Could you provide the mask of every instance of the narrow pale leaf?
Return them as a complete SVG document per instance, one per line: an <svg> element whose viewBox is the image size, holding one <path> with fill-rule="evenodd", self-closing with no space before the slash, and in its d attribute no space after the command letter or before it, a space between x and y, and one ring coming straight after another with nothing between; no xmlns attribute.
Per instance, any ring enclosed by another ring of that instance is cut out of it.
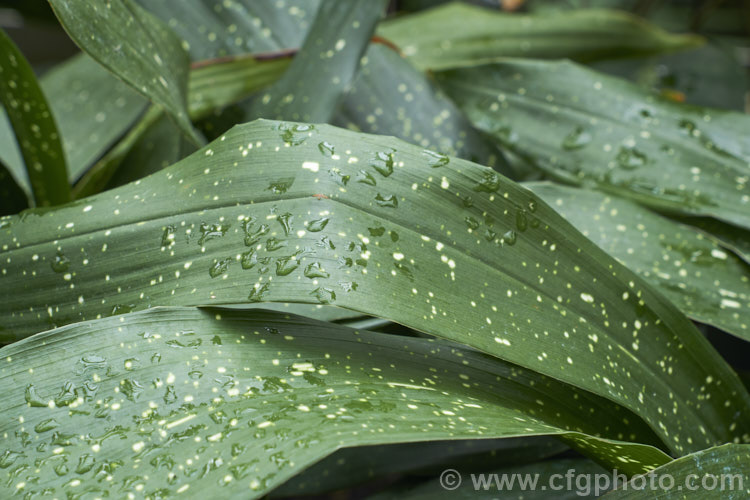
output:
<svg viewBox="0 0 750 500"><path fill-rule="evenodd" d="M632 474L670 461L666 455L651 446L588 437L612 422L610 433L627 432L642 440L653 435L639 420L612 403L543 376L453 345L354 330L272 312L157 308L145 312L64 327L0 349L0 380L6 389L0 396L0 432L4 434L0 462L7 478L0 485L4 498L18 491L63 497L80 492L105 497L107 490L153 498L187 492L191 499L220 491L222 497L256 498L342 446L433 440L544 435L567 435L591 443L599 460L614 464L624 457Z"/></svg>
<svg viewBox="0 0 750 500"><path fill-rule="evenodd" d="M568 183L591 186L630 198L657 209L684 214L710 216L744 227L750 227L750 139L742 130L750 130L750 116L732 112L691 107L660 99L628 82L593 71L569 62L550 62L527 60L509 60L502 63L475 68L451 71L441 76L444 87L458 102L476 126L494 135L502 144L532 162L551 176Z"/></svg>
<svg viewBox="0 0 750 500"><path fill-rule="evenodd" d="M503 57L566 58L586 61L613 57L655 53L687 48L702 44L703 40L697 36L671 34L628 13L616 10L584 9L549 15L522 15L491 10L461 3L453 3L416 14L396 18L382 24L378 30L379 34L395 44L421 69L439 70L487 63Z"/></svg>
<svg viewBox="0 0 750 500"><path fill-rule="evenodd" d="M260 118L281 119L312 122L327 122L333 116L337 102L355 75L361 58L368 45L376 24L382 15L387 4L387 0L350 0L343 3L338 0L322 0L314 22L303 45L282 77L262 95L253 100L246 113L249 119ZM337 29L330 28L337 25Z"/></svg>
<svg viewBox="0 0 750 500"><path fill-rule="evenodd" d="M29 198L31 197L31 190L28 176L20 150L13 131L13 128L3 107L0 107L0 160L6 167L18 186L22 188Z"/></svg>
<svg viewBox="0 0 750 500"><path fill-rule="evenodd" d="M97 0L93 2L86 0L50 0L50 3L61 23L72 39L87 53L139 92L166 110L187 136L197 143L201 141L190 121L187 110L187 90L189 67L189 58L182 47L179 39L168 26L136 4L133 0Z"/></svg>
<svg viewBox="0 0 750 500"><path fill-rule="evenodd" d="M215 110L237 102L266 87L277 81L289 66L291 58L283 54L253 55L245 55L222 60L208 60L193 64L189 82L188 106L191 119L198 120Z"/></svg>
<svg viewBox="0 0 750 500"><path fill-rule="evenodd" d="M50 111L46 98L39 85L33 70L23 55L4 31L0 30L0 102L4 105L25 165L35 201L38 206L48 206L68 202L71 198L67 175L66 160L55 120Z"/></svg>
<svg viewBox="0 0 750 500"><path fill-rule="evenodd" d="M685 453L717 443L748 438L750 396L732 371L689 320L651 287L584 237L537 196L486 167L431 152L392 138L359 134L324 125L259 121L235 128L205 148L177 164L140 181L44 214L32 211L0 220L0 257L4 262L0 279L0 338L10 342L51 326L160 305L192 305L279 302L327 303L392 320L412 328L465 344L616 401L644 418L675 453ZM669 412L647 400L670 401Z"/></svg>
<svg viewBox="0 0 750 500"><path fill-rule="evenodd" d="M713 325L746 340L750 340L750 267L735 256L721 248L716 241L625 199L614 198L602 193L548 183L524 184L558 211L581 232L608 253L637 273L668 298L687 315L698 321Z"/></svg>

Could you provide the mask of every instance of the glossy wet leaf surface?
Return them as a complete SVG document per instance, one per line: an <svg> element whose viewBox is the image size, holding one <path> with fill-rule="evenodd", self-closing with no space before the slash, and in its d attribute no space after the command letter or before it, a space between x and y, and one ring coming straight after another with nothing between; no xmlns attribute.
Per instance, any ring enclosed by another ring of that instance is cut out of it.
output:
<svg viewBox="0 0 750 500"><path fill-rule="evenodd" d="M737 378L686 317L632 273L599 249L532 193L485 167L455 158L435 163L436 154L394 139L350 132L324 125L259 121L236 128L192 156L146 179L47 213L28 211L19 216L0 219L0 311L3 321L0 337L8 342L50 327L160 305L196 305L259 302L295 302L331 304L391 320L431 334L451 339L607 397L638 413L679 454L715 443L747 438L748 394ZM653 399L671 401L668 408L646 403ZM327 155L325 144L332 144L337 154Z"/></svg>
<svg viewBox="0 0 750 500"><path fill-rule="evenodd" d="M391 135L445 155L462 157L497 169L507 175L510 171L497 147L486 137L474 129L462 113L434 84L430 79L392 49L382 44L371 44L356 79L341 101L333 123L355 130L382 135Z"/></svg>
<svg viewBox="0 0 750 500"><path fill-rule="evenodd" d="M16 491L47 496L130 494L166 498L179 493L258 497L341 446L460 438L558 434L589 443L604 463L623 463L631 472L666 463L668 457L652 447L589 437L581 432L598 432L617 422L617 432L633 432L632 439L648 439L651 433L633 416L609 402L579 390L572 399L569 386L452 344L362 332L276 313L164 308L86 323L44 333L1 349L0 378L7 389L1 396L4 417L0 424L3 435L0 463L7 475L0 487L7 495Z"/></svg>
<svg viewBox="0 0 750 500"><path fill-rule="evenodd" d="M664 475L672 475L675 487L668 490L659 492L659 498L668 500L690 498L738 500L749 498L750 489L750 446L744 445L729 444L700 451L673 461L653 471L657 479ZM638 486L643 484L643 479L634 478L628 486L614 491L608 495L606 499L645 499L654 498L653 492L639 490ZM646 485L651 481L651 474L646 474ZM704 483L708 487L701 487Z"/></svg>
<svg viewBox="0 0 750 500"><path fill-rule="evenodd" d="M153 102L163 107L173 118L187 136L200 143L200 139L193 128L187 113L187 87L189 68L189 58L177 36L163 23L132 0L110 0L106 4L99 2L93 3L83 0L50 0L51 4L59 20L70 36L81 48L120 78ZM93 29L97 35L90 35Z"/></svg>
<svg viewBox="0 0 750 500"><path fill-rule="evenodd" d="M333 116L335 105L355 75L361 58L368 45L376 24L384 13L387 4L386 0L351 0L342 4L339 0L322 0L314 22L301 48L282 77L270 88L253 100L246 112L247 119L263 118L292 120L310 122L327 122ZM332 31L331 25L341 27Z"/></svg>
<svg viewBox="0 0 750 500"><path fill-rule="evenodd" d="M713 325L750 341L750 266L719 246L716 241L627 200L612 197L602 193L547 183L525 184L562 215L586 236L608 253L636 272L668 298L686 314L696 320Z"/></svg>
<svg viewBox="0 0 750 500"><path fill-rule="evenodd" d="M550 15L525 15L502 12L455 2L422 12L390 20L379 27L378 33L398 46L413 63L422 69L438 70L489 63L503 57L567 58L585 61L611 57L663 52L702 44L700 37L667 33L659 28L625 12L613 10L578 10Z"/></svg>
<svg viewBox="0 0 750 500"><path fill-rule="evenodd" d="M66 160L56 123L51 113L45 96L29 63L4 31L0 30L0 102L5 107L12 130L4 133L6 146L12 146L13 139L8 137L8 132L12 132L24 163L27 176L16 174L17 183L29 179L34 198L38 206L47 206L64 203L70 200L70 190L67 178Z"/></svg>
<svg viewBox="0 0 750 500"><path fill-rule="evenodd" d="M750 166L750 139L740 131L750 128L750 117L739 113L681 106L648 93L631 84L568 62L548 62L528 60L509 61L503 63L448 72L440 77L444 87L479 128L493 134L503 145L516 152L557 180L580 185L589 185L624 196L658 209L683 214L710 216L744 227L750 227Z"/></svg>

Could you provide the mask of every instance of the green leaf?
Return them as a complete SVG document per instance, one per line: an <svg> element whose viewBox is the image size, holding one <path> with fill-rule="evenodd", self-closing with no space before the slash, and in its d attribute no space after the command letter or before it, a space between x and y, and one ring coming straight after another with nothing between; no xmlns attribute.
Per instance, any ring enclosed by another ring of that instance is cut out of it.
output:
<svg viewBox="0 0 750 500"><path fill-rule="evenodd" d="M633 478L629 484L610 493L606 499L654 499L655 492L649 489L650 484L674 484L672 488L664 490L657 489L658 498L668 500L692 497L710 500L715 499L725 500L730 499L742 500L750 495L750 470L747 465L750 461L750 446L733 444L729 444L700 451L673 461L656 469L643 477Z"/></svg>
<svg viewBox="0 0 750 500"><path fill-rule="evenodd" d="M404 140L447 155L460 157L493 167L506 174L510 171L501 153L491 140L475 130L457 107L422 73L406 60L389 48L381 44L372 44L363 60L362 66L351 88L341 101L334 123L355 130L383 135L393 135Z"/></svg>
<svg viewBox="0 0 750 500"><path fill-rule="evenodd" d="M203 141L197 134L190 121L187 110L187 90L189 67L189 59L182 47L179 38L161 21L140 7L132 0L110 0L105 4L89 2L85 0L49 0L61 23L72 39L85 51L113 73L156 104L164 108L180 127L183 132L195 142L199 144ZM90 35L93 26L97 36Z"/></svg>
<svg viewBox="0 0 750 500"><path fill-rule="evenodd" d="M361 58L367 47L375 27L386 7L387 0L351 0L343 4L338 0L322 0L314 22L302 47L282 77L262 95L254 99L247 109L247 115L250 119L259 118L283 119L312 122L328 122L333 115L336 103L355 75ZM334 31L330 26L338 26Z"/></svg>
<svg viewBox="0 0 750 500"><path fill-rule="evenodd" d="M42 78L41 83L43 89L49 98L52 112L58 122L62 137L63 144L69 163L69 180L76 181L97 160L132 126L147 107L147 101L127 85L115 77L98 63L85 54L81 54L55 67Z"/></svg>
<svg viewBox="0 0 750 500"><path fill-rule="evenodd" d="M164 118L161 109L151 107L113 148L88 170L74 188L74 195L78 198L97 193L104 189L143 177L181 159L195 149L174 135L173 128ZM235 58L204 61L194 64L190 76L188 103L191 118L199 119L214 109L229 105L264 87L281 75L289 63L288 58L259 59L253 56L244 56ZM152 135L159 135L159 139L152 139ZM157 155L151 155L150 151L155 151Z"/></svg>
<svg viewBox="0 0 750 500"><path fill-rule="evenodd" d="M320 0L285 0L281 2L274 0L202 0L198 2L186 2L182 0L138 0L140 5L169 25L183 41L182 45L190 54L192 60L196 61L250 53L276 52L301 46L315 17Z"/></svg>
<svg viewBox="0 0 750 500"><path fill-rule="evenodd" d="M237 102L266 87L277 81L289 66L291 59L287 53L263 55L246 55L223 59L202 61L194 64L190 75L188 101L189 112L192 119L197 120L216 110Z"/></svg>
<svg viewBox="0 0 750 500"><path fill-rule="evenodd" d="M614 464L624 459L632 473L668 462L670 458L651 446L590 437L581 432L596 432L613 422L610 434L634 432L637 438L648 439L650 432L638 419L609 402L556 381L454 345L353 330L271 312L158 308L135 314L64 327L0 349L0 380L6 388L0 396L3 439L1 466L8 472L0 487L5 497L19 490L64 496L78 492L104 496L107 490L153 497L188 492L191 499L220 489L222 497L258 497L340 447L428 440L539 435L567 435L589 442L603 461Z"/></svg>
<svg viewBox="0 0 750 500"><path fill-rule="evenodd" d="M702 38L691 35L679 35L668 33L636 17L622 11L597 9L572 11L553 15L524 15L505 13L459 3L453 3L416 14L396 18L379 25L378 34L399 46L405 55L420 69L440 70L488 63L504 57L565 58L587 61L605 58L657 53L693 47L703 43Z"/></svg>
<svg viewBox="0 0 750 500"><path fill-rule="evenodd" d="M324 125L259 121L236 128L182 162L140 181L47 213L29 212L0 220L0 247L5 262L0 270L0 339L11 341L49 327L159 305L192 305L279 302L327 303L392 320L419 331L451 339L614 400L644 418L677 454L748 436L750 397L733 372L687 318L645 282L590 242L538 197L490 169L463 160L441 156L392 138L359 134ZM667 408L646 403L647 399L671 402Z"/></svg>
<svg viewBox="0 0 750 500"><path fill-rule="evenodd" d="M485 468L461 469L457 471L459 476L443 476L443 483L439 476L414 484L397 485L371 497L374 500L404 499L413 500L423 499L427 500L438 499L454 500L466 499L537 500L554 499L573 500L583 498L595 498L599 496L598 484L593 479L600 475L610 475L603 469L590 460L576 458L556 459L524 465L489 469ZM461 477L460 483L452 483L455 477ZM572 469L576 475L571 477L567 475ZM497 474L497 483L492 474ZM587 478L586 482L577 477Z"/></svg>
<svg viewBox="0 0 750 500"><path fill-rule="evenodd" d="M716 239L726 248L735 253L746 262L750 263L750 231L710 218L702 217L675 217L671 217L678 222L691 226L705 234Z"/></svg>
<svg viewBox="0 0 750 500"><path fill-rule="evenodd" d="M74 182L87 172L114 144L118 143L116 157L126 153L140 134L126 133L148 106L145 99L87 55L81 54L55 67L41 79L41 88L49 98L52 112L60 126L63 144L69 163L69 179ZM291 61L286 57L262 59L246 55L241 57L197 62L190 73L188 103L190 118L199 119L214 109L236 102L265 87L277 79ZM9 124L0 117L0 159L10 166L12 172L22 186L28 187L22 160L19 155ZM142 116L141 124L135 126L141 131L151 125L153 116ZM76 192L96 192L102 185L91 186L77 186ZM89 184L92 179L84 179L83 184ZM125 135L122 144L116 142ZM103 166L98 164L95 170L100 170ZM110 165L105 157L103 164Z"/></svg>
<svg viewBox="0 0 750 500"><path fill-rule="evenodd" d="M73 193L76 199L91 195L104 190L128 156L132 149L136 147L146 134L161 121L164 115L162 109L152 105L147 110L131 129L100 159L88 170L74 187ZM166 150L170 146L162 145Z"/></svg>
<svg viewBox="0 0 750 500"><path fill-rule="evenodd" d="M592 71L569 62L547 62L527 60L511 60L498 64L447 72L439 76L449 94L455 98L477 127L493 134L505 146L532 162L552 177L568 183L591 186L633 199L654 208L675 213L710 216L744 227L750 227L750 168L750 136L746 139L740 131L750 129L750 117L738 113L690 107L659 99L630 83Z"/></svg>
<svg viewBox="0 0 750 500"><path fill-rule="evenodd" d="M66 160L60 140L58 130L44 94L40 88L31 66L6 33L0 29L0 102L4 105L23 159L37 206L48 206L67 202L71 199L66 170Z"/></svg>
<svg viewBox="0 0 750 500"><path fill-rule="evenodd" d="M681 99L688 103L702 106L723 108L743 112L745 108L745 94L748 88L748 76L746 70L732 51L734 47L726 46L714 42L696 49L677 53L646 58L624 59L613 61L602 61L592 65L595 69L612 75L630 79L647 89L658 91L667 97Z"/></svg>
<svg viewBox="0 0 750 500"><path fill-rule="evenodd" d="M27 199L31 197L31 190L27 172L24 163L12 126L4 109L4 107L0 107L0 163L4 164L18 186L22 188L27 195Z"/></svg>
<svg viewBox="0 0 750 500"><path fill-rule="evenodd" d="M580 231L609 254L640 275L687 315L696 320L713 325L746 340L750 340L750 267L733 255L725 251L712 239L624 199L613 198L601 193L547 183L525 185L553 207Z"/></svg>
<svg viewBox="0 0 750 500"><path fill-rule="evenodd" d="M341 449L294 477L272 492L271 497L276 498L304 495L319 495L330 491L344 489L370 481L395 475L421 475L451 467L475 467L479 470L485 470L491 467L534 461L548 457L567 449L559 440L549 437L531 437L494 440L485 439L442 441L372 446Z"/></svg>
<svg viewBox="0 0 750 500"><path fill-rule="evenodd" d="M75 181L118 140L146 109L148 103L145 99L87 55L80 54L54 67L40 79L41 88L48 99L52 114L59 125L62 142L68 161L68 177L71 182ZM10 147L2 142L0 146L0 159L6 163L14 173L24 170L22 160L16 153L16 146ZM6 121L0 117L0 141L12 133ZM23 186L28 188L28 180L23 176L19 176Z"/></svg>
<svg viewBox="0 0 750 500"><path fill-rule="evenodd" d="M165 115L161 113L154 123L149 123L148 129L140 135L137 141L122 159L117 169L109 180L106 188L114 188L145 177L179 161L195 151L195 147L185 139L175 124Z"/></svg>

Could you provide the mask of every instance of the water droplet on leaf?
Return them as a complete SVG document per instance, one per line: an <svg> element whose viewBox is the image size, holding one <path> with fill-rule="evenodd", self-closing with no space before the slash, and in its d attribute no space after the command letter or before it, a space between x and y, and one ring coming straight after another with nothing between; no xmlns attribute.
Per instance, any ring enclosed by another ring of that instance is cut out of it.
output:
<svg viewBox="0 0 750 500"><path fill-rule="evenodd" d="M577 150L586 147L592 140L592 135L587 131L581 127L578 127L565 137L562 142L562 148L567 151Z"/></svg>
<svg viewBox="0 0 750 500"><path fill-rule="evenodd" d="M617 155L616 160L619 166L625 169L631 170L642 166L646 164L647 158L645 154L634 148L621 147Z"/></svg>
<svg viewBox="0 0 750 500"><path fill-rule="evenodd" d="M55 256L51 262L51 266L54 272L62 273L68 270L70 265L70 261L63 253L63 252L58 250Z"/></svg>
<svg viewBox="0 0 750 500"><path fill-rule="evenodd" d="M313 262L306 267L304 271L304 276L311 279L320 278L327 278L331 275L324 270L319 262Z"/></svg>
<svg viewBox="0 0 750 500"><path fill-rule="evenodd" d="M383 196L382 194L378 193L375 198L377 204L382 207L397 208L398 204L398 200L395 195L391 195Z"/></svg>
<svg viewBox="0 0 750 500"><path fill-rule="evenodd" d="M229 264L231 263L232 259L231 257L227 257L227 258L220 260L215 261L209 269L209 274L212 278L216 278L227 272Z"/></svg>
<svg viewBox="0 0 750 500"><path fill-rule="evenodd" d="M329 218L320 218L322 219L317 219L309 222L307 229L310 232L320 232L326 227L329 222Z"/></svg>

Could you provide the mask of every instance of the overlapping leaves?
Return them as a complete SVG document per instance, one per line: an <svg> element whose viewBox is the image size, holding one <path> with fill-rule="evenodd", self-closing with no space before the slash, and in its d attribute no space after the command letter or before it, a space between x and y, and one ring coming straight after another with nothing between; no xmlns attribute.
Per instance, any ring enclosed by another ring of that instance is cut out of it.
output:
<svg viewBox="0 0 750 500"><path fill-rule="evenodd" d="M750 117L738 113L689 107L658 98L627 82L595 72L569 62L549 62L530 60L509 60L503 63L447 72L440 77L446 89L479 128L493 134L503 144L556 179L569 183L589 185L624 196L658 209L683 214L710 216L744 227L750 227L750 139L740 132L750 127Z"/></svg>
<svg viewBox="0 0 750 500"><path fill-rule="evenodd" d="M163 308L65 327L1 349L0 379L9 390L3 391L0 430L6 436L0 449L0 467L8 472L0 487L6 497L19 491L25 494L107 496L107 492L165 497L187 492L191 497L219 490L224 495L258 497L341 446L444 439L552 434L589 444L602 463L625 463L630 472L642 472L668 461L668 457L653 447L605 439L625 431L633 440L648 441L654 436L640 421L616 405L556 381L454 345L351 330L341 327L277 313ZM587 435L601 432L606 436L600 440Z"/></svg>
<svg viewBox="0 0 750 500"><path fill-rule="evenodd" d="M715 241L688 227L656 214L625 199L613 198L605 194L548 183L525 184L560 213L583 233L608 253L622 262L658 289L686 314L699 321L711 324L750 341L750 268L733 254L722 249Z"/></svg>
<svg viewBox="0 0 750 500"><path fill-rule="evenodd" d="M197 305L270 301L332 304L389 319L420 330L457 341L611 399L632 410L648 422L674 452L680 453L745 436L749 396L734 374L687 319L635 275L591 243L535 195L485 167L417 148L398 140L297 123L260 121L237 128L187 159L151 177L49 213L29 212L0 221L3 258L19 265L3 265L0 312L6 319L0 334L7 342L52 326L160 305ZM644 404L647 398L671 402L668 409Z"/></svg>

